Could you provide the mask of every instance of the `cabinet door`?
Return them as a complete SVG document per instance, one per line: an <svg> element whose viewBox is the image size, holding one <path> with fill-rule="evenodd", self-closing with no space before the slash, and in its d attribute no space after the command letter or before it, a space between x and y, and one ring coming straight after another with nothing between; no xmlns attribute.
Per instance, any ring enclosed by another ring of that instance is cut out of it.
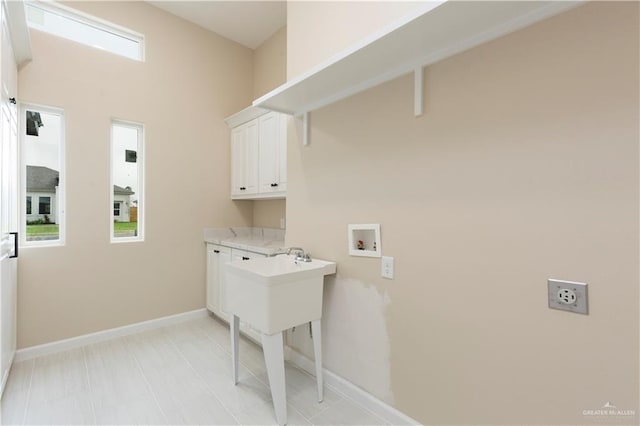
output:
<svg viewBox="0 0 640 426"><path fill-rule="evenodd" d="M282 192L286 192L287 186L287 127L289 119L289 116L285 114L279 114L279 120L280 131L279 135L278 156L279 178L279 186Z"/></svg>
<svg viewBox="0 0 640 426"><path fill-rule="evenodd" d="M258 193L258 169L259 147L259 123L257 119L247 123L246 153L245 151L246 165L246 191L243 191L248 195L254 195Z"/></svg>
<svg viewBox="0 0 640 426"><path fill-rule="evenodd" d="M231 144L231 197L242 195L243 191L241 188L246 187L245 174L246 163L244 160L245 156L244 152L246 148L246 141L247 133L244 126L242 126L232 130Z"/></svg>
<svg viewBox="0 0 640 426"><path fill-rule="evenodd" d="M211 244L207 244L207 251L207 309L220 316L222 312L222 292L225 276L225 271L226 265L231 259L231 251L229 248Z"/></svg>
<svg viewBox="0 0 640 426"><path fill-rule="evenodd" d="M231 193L232 197L242 197L256 194L258 190L258 176L257 174L259 149L258 142L258 121L254 120L232 130L231 153Z"/></svg>
<svg viewBox="0 0 640 426"><path fill-rule="evenodd" d="M272 112L259 117L259 144L260 148L259 171L259 191L261 194L266 193L286 192L286 116L277 112Z"/></svg>

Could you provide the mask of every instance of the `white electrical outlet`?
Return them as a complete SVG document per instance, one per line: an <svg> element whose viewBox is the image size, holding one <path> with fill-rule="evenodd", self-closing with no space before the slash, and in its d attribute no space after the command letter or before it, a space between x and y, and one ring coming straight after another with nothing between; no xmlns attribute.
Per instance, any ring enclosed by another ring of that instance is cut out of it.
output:
<svg viewBox="0 0 640 426"><path fill-rule="evenodd" d="M548 279L548 300L549 308L584 314L588 314L587 283L567 281L563 280Z"/></svg>
<svg viewBox="0 0 640 426"><path fill-rule="evenodd" d="M381 269L381 275L383 278L392 279L394 278L394 257L382 256Z"/></svg>

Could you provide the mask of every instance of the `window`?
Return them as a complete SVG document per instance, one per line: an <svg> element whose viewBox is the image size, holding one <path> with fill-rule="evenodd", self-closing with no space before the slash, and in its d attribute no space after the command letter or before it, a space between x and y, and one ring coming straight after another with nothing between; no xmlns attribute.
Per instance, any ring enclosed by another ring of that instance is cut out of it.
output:
<svg viewBox="0 0 640 426"><path fill-rule="evenodd" d="M42 197L39 197L39 209L38 213L41 215L50 215L51 213L51 197L44 196L40 196ZM47 220L45 219L45 223L51 220Z"/></svg>
<svg viewBox="0 0 640 426"><path fill-rule="evenodd" d="M140 61L144 61L143 48L144 36L103 20L61 5L49 2L31 2L26 4L27 20L29 27L90 46L99 49Z"/></svg>
<svg viewBox="0 0 640 426"><path fill-rule="evenodd" d="M112 213L111 222L111 242L143 241L144 209L144 190L143 167L144 161L143 138L143 126L139 124L117 121L113 121L111 131L111 179L110 186Z"/></svg>
<svg viewBox="0 0 640 426"><path fill-rule="evenodd" d="M27 106L22 107L21 115L22 127L21 136L22 186L24 205L24 213L22 217L24 241L26 245L58 245L64 243L65 210L64 193L64 116L62 110L45 107Z"/></svg>

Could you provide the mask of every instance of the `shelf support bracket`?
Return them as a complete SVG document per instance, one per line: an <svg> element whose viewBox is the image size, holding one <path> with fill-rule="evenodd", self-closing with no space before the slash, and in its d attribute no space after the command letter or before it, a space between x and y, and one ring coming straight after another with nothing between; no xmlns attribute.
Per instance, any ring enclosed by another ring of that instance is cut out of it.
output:
<svg viewBox="0 0 640 426"><path fill-rule="evenodd" d="M424 79L423 68L424 67L420 66L414 69L414 113L415 117L420 117L423 113L423 81Z"/></svg>
<svg viewBox="0 0 640 426"><path fill-rule="evenodd" d="M302 142L303 146L308 146L310 141L309 140L309 112L304 112L302 118L303 122L302 131Z"/></svg>

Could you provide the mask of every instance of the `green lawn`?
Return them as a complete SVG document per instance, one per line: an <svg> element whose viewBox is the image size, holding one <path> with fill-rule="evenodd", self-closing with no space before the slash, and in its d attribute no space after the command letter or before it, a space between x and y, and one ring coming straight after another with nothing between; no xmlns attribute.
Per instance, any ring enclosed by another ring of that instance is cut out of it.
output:
<svg viewBox="0 0 640 426"><path fill-rule="evenodd" d="M127 231L136 230L137 228L137 222L114 222L114 230L115 232L122 231Z"/></svg>
<svg viewBox="0 0 640 426"><path fill-rule="evenodd" d="M27 236L50 235L57 235L59 231L59 228L57 224L40 224L36 225L27 225Z"/></svg>
<svg viewBox="0 0 640 426"><path fill-rule="evenodd" d="M27 225L27 236L53 235L57 235L59 231L59 226L56 224L40 224L38 225ZM117 232L128 231L132 231L137 229L137 222L114 222L114 231Z"/></svg>

